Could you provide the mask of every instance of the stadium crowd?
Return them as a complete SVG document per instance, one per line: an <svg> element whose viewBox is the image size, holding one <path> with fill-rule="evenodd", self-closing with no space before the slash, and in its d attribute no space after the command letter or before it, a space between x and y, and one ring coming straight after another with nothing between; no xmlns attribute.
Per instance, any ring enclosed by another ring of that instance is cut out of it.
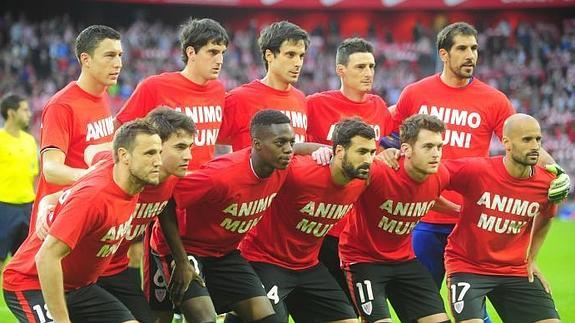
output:
<svg viewBox="0 0 575 323"><path fill-rule="evenodd" d="M561 148L573 144L575 140L575 18L561 21L561 26L547 23L521 22L514 31L506 21L480 31L479 42L481 53L476 76L507 94L517 111L531 114L541 121L546 133L544 146L572 174L575 170L575 151ZM79 69L72 46L78 27L66 15L35 23L28 22L25 18L7 14L0 20L0 93L13 91L30 97L33 116L32 130L36 134L41 109L49 97L78 75ZM132 92L139 81L147 76L180 68L182 63L177 41L177 26L139 20L121 30L124 43L124 67L118 85L110 89L114 109L119 109ZM367 37L375 45L377 66L374 84L374 91L383 97L388 104L395 104L404 86L435 71L436 52L431 28L418 25L414 27L412 43L395 43L391 36L385 39ZM318 28L311 32L312 39L298 87L307 94L339 87L339 80L333 68L335 60L333 53L343 38L335 26L329 30ZM256 41L260 30L253 26L243 30L230 30L231 41L220 78L228 90L262 76L264 71Z"/></svg>

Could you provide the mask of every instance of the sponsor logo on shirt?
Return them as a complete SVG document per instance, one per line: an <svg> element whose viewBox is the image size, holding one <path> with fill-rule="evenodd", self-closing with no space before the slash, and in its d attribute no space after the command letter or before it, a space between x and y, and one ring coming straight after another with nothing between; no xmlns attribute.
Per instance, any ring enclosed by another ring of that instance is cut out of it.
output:
<svg viewBox="0 0 575 323"><path fill-rule="evenodd" d="M379 228L385 231L399 235L406 235L410 233L418 222L419 218L423 217L433 206L436 202L434 200L430 201L416 202L397 202L389 199L385 201L380 205L380 209L391 215L405 217L410 217L417 218L407 221L391 219L385 215L383 215L378 224Z"/></svg>
<svg viewBox="0 0 575 323"><path fill-rule="evenodd" d="M426 114L435 116L448 125L454 125L476 129L481 125L481 115L476 112L471 112L453 108L421 105L418 114ZM443 144L455 147L464 148L470 148L472 136L470 132L447 129L444 136Z"/></svg>
<svg viewBox="0 0 575 323"><path fill-rule="evenodd" d="M353 204L349 204L345 205L341 204L335 204L319 202L309 201L305 206L300 209L300 213L306 214L310 217L315 218L323 218L339 220L344 217L353 206ZM332 228L334 224L328 224L315 221L306 218L302 218L295 228L307 234L311 234L316 237L320 238L326 235L328 231Z"/></svg>
<svg viewBox="0 0 575 323"><path fill-rule="evenodd" d="M375 139L378 143L381 135L381 130L379 125L368 124L374 129L375 135ZM332 141L333 133L334 133L336 124L332 124L328 132L326 140Z"/></svg>
<svg viewBox="0 0 575 323"><path fill-rule="evenodd" d="M129 231L131 226L131 217L127 221L122 224L116 226L112 226L107 232L99 241L104 242L104 243L98 252L96 256L99 257L107 257L112 255L116 252L120 245L123 239Z"/></svg>
<svg viewBox="0 0 575 323"><path fill-rule="evenodd" d="M255 226L258 223L262 216L261 216L247 220L239 220L234 218L241 217L246 217L262 213L264 211L270 206L277 193L273 193L265 197L253 201L237 203L233 203L226 207L222 212L233 217L226 217L220 224L221 227L228 231L240 233L245 233Z"/></svg>
<svg viewBox="0 0 575 323"><path fill-rule="evenodd" d="M536 202L512 198L489 192L484 192L477 202L477 205L483 206L488 209L511 215L526 216L530 218L537 216L540 212L540 204ZM508 219L502 217L490 215L482 213L479 218L477 226L482 229L490 232L494 232L502 234L517 234L521 232L521 229L530 221L519 221Z"/></svg>
<svg viewBox="0 0 575 323"><path fill-rule="evenodd" d="M219 132L219 127L222 121L222 108L218 105L210 105L208 106L178 107L175 107L174 110L185 113L189 117L191 118L198 127L197 133L194 139L194 146L214 146ZM204 128L200 125L205 123L216 123L217 125L213 128Z"/></svg>
<svg viewBox="0 0 575 323"><path fill-rule="evenodd" d="M86 143L92 140L96 140L108 136L112 136L114 133L113 117L109 116L109 117L98 120L87 124L86 133Z"/></svg>

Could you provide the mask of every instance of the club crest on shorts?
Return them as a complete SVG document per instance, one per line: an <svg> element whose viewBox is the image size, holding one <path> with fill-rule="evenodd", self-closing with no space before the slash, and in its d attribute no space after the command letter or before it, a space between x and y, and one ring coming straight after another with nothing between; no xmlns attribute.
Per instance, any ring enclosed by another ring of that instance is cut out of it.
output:
<svg viewBox="0 0 575 323"><path fill-rule="evenodd" d="M363 310L363 312L367 315L371 315L373 307L372 305L372 301L368 301L370 302L363 303L361 306Z"/></svg>
<svg viewBox="0 0 575 323"><path fill-rule="evenodd" d="M464 307L464 301L458 301L453 304L454 309L458 314L462 314L461 313Z"/></svg>
<svg viewBox="0 0 575 323"><path fill-rule="evenodd" d="M164 301L164 300L166 296L166 290L164 289L157 289L153 292L155 292L155 296L158 301L160 302Z"/></svg>

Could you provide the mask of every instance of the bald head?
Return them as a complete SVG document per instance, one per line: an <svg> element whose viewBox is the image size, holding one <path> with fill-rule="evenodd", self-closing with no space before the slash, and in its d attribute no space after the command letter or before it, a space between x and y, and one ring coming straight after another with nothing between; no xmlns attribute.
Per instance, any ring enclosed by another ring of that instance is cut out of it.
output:
<svg viewBox="0 0 575 323"><path fill-rule="evenodd" d="M530 115L518 113L509 117L505 122L503 128L503 137L513 137L517 135L525 132L525 130L530 130L537 129L540 133L540 127L538 121Z"/></svg>
<svg viewBox="0 0 575 323"><path fill-rule="evenodd" d="M514 114L505 121L503 128L503 143L505 147L507 156L510 156L512 161L517 164L524 165L533 165L537 163L539 156L539 152L541 148L541 138L542 140L541 130L538 121L534 118L525 114Z"/></svg>

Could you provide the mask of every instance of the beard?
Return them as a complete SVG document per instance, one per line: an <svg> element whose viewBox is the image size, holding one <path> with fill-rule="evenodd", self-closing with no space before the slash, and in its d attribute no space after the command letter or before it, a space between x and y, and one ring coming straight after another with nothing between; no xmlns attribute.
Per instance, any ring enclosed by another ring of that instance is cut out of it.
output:
<svg viewBox="0 0 575 323"><path fill-rule="evenodd" d="M361 172L364 171L369 171L370 167L370 164L366 163L364 163L357 167L354 167L347 159L345 155L342 162L342 164L343 174L349 179L365 179L369 176L369 172Z"/></svg>

